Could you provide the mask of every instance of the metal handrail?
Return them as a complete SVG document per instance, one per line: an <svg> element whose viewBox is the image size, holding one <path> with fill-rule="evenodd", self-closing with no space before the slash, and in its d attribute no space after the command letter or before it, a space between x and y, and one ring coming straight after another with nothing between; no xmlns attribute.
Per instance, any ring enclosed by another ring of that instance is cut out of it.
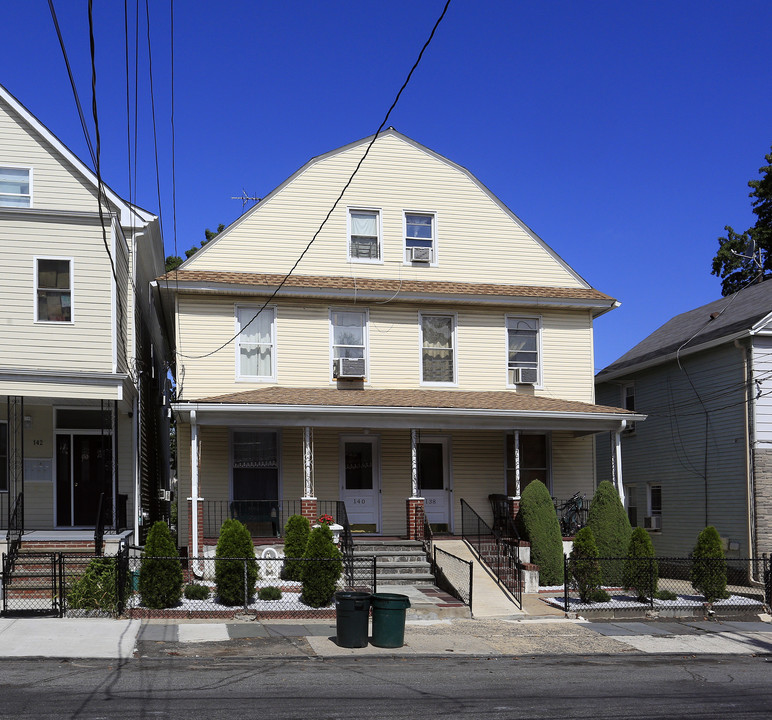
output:
<svg viewBox="0 0 772 720"><path fill-rule="evenodd" d="M94 539L95 551L95 555L102 555L103 551L104 525L104 520L103 505L105 492L101 492L99 496L97 508L97 513L95 525Z"/></svg>
<svg viewBox="0 0 772 720"><path fill-rule="evenodd" d="M7 548L5 572L12 572L21 546L22 538L24 531L24 493L20 492L17 496L12 509L9 515L8 529L6 535L6 542Z"/></svg>
<svg viewBox="0 0 772 720"><path fill-rule="evenodd" d="M343 556L344 564L350 583L353 583L353 537L344 501L336 501L336 517L337 523L343 527L341 535L341 549Z"/></svg>

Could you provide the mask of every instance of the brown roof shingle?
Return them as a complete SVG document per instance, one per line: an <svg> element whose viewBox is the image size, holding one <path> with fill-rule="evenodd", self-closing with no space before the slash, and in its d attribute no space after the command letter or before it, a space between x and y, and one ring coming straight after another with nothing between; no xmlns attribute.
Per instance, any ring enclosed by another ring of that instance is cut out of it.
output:
<svg viewBox="0 0 772 720"><path fill-rule="evenodd" d="M478 296L527 297L599 301L604 305L614 303L614 298L591 288L550 287L495 284L408 280L297 275L290 275L283 286L295 288L374 291ZM172 287L172 283L204 283L276 288L286 276L278 274L184 270L169 272L157 280Z"/></svg>

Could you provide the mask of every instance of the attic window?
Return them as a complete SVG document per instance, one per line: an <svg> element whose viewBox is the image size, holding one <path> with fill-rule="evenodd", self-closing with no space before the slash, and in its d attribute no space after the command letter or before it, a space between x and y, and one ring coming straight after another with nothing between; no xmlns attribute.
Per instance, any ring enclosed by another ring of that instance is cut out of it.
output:
<svg viewBox="0 0 772 720"><path fill-rule="evenodd" d="M0 167L0 207L6 207L27 208L31 207L31 170L27 168Z"/></svg>
<svg viewBox="0 0 772 720"><path fill-rule="evenodd" d="M380 261L381 257L380 238L380 213L376 210L366 210L350 209L349 214L349 260Z"/></svg>

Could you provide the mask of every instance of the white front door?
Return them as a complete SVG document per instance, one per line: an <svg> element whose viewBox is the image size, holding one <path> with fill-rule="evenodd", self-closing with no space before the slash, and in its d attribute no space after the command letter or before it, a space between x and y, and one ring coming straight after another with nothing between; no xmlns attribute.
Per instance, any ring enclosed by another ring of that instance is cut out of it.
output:
<svg viewBox="0 0 772 720"><path fill-rule="evenodd" d="M345 502L348 519L353 531L376 533L380 532L380 498L379 449L377 437L364 436L347 436L341 439L341 500Z"/></svg>
<svg viewBox="0 0 772 720"><path fill-rule="evenodd" d="M447 438L422 438L417 447L419 493L425 500L425 514L428 522L434 532L452 532L451 497L449 463L448 442Z"/></svg>

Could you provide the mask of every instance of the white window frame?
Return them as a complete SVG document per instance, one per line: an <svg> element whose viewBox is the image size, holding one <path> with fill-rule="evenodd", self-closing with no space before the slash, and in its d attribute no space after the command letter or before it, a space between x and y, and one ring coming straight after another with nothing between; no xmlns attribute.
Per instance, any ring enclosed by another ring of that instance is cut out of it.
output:
<svg viewBox="0 0 772 720"><path fill-rule="evenodd" d="M537 370L537 381L531 386L537 389L543 389L543 344L542 340L543 336L543 327L542 316L538 315L516 314L506 314L504 323L505 337L505 383L507 388L512 389L517 389L519 385L510 383L509 380L509 324L510 320L519 320L536 321L537 327L537 351L538 355L537 360L538 365ZM528 387L528 385L521 385L523 387Z"/></svg>
<svg viewBox="0 0 772 720"><path fill-rule="evenodd" d="M347 262L375 264L383 264L384 249L383 244L382 213L382 209L373 207L352 206L347 208ZM377 231L377 258L362 258L352 256L351 251L352 236L351 233L351 215L358 212L367 213L374 213L377 217L376 225Z"/></svg>
<svg viewBox="0 0 772 720"><path fill-rule="evenodd" d="M75 261L73 257L51 256L33 256L33 304L34 322L38 324L55 325L73 325L76 318L75 311L74 270ZM70 287L69 286L70 300L70 321L40 319L38 316L38 264L40 260L68 261L69 265Z"/></svg>
<svg viewBox="0 0 772 720"><path fill-rule="evenodd" d="M457 313L453 312L419 312L418 325L419 367L419 376L421 385L432 387L457 387L459 374L458 363L458 320ZM440 382L425 381L423 375L423 353L424 349L423 336L423 318L428 316L441 317L449 317L452 321L452 340L453 362L453 380L449 382L446 381Z"/></svg>
<svg viewBox="0 0 772 720"><path fill-rule="evenodd" d="M364 347L365 371L365 378L369 379L370 375L369 354L369 309L363 308L331 307L328 314L329 334L329 380L331 384L337 383L339 379L334 377L334 351L335 347L334 338L334 330L333 315L337 312L361 313L364 317L364 329L363 333Z"/></svg>
<svg viewBox="0 0 772 720"><path fill-rule="evenodd" d="M636 513L636 524L632 527L639 527L640 525L641 519L638 512L639 508L638 501L638 486L635 484L624 484L625 496L625 510L629 519L629 510L635 507ZM636 503L631 503L631 499L635 499Z"/></svg>
<svg viewBox="0 0 772 720"><path fill-rule="evenodd" d="M236 304L234 307L234 320L235 332L238 336L235 343L235 376L237 382L275 382L277 377L276 360L276 321L277 315L275 306L266 306L262 313L271 313L271 374L266 376L258 375L245 375L241 373L241 360L240 356L241 346L241 329L239 319L239 311L252 311L257 312L261 306L254 306L247 304Z"/></svg>
<svg viewBox="0 0 772 720"><path fill-rule="evenodd" d="M636 388L634 383L627 383L621 387L621 407L627 409L635 411L636 399ZM626 424L624 431L625 434L633 434L636 429L636 423L631 421ZM633 408L628 408L627 404L628 393L631 389L632 392Z"/></svg>
<svg viewBox="0 0 772 720"><path fill-rule="evenodd" d="M402 221L403 219L403 264L417 267L421 265L427 265L431 267L438 267L438 251L437 228L437 215L436 211L416 210L403 210ZM432 221L431 258L429 263L414 263L408 257L407 215L415 215L431 217Z"/></svg>
<svg viewBox="0 0 772 720"><path fill-rule="evenodd" d="M662 516L662 487L661 483L651 483L647 485L647 516L658 515ZM660 498L660 508L655 512L653 511L652 502L652 489L656 487L659 488Z"/></svg>
<svg viewBox="0 0 772 720"><path fill-rule="evenodd" d="M4 205L0 202L0 209L10 209L14 210L23 209L30 209L34 207L33 200L33 193L34 189L33 182L33 168L30 166L19 165L6 163L2 163L0 166L0 170L4 168L19 170L26 170L28 173L28 177L29 191L28 195L21 194L17 195L0 194L0 198L5 197L10 197L14 198L19 197L29 197L29 204L26 206Z"/></svg>

